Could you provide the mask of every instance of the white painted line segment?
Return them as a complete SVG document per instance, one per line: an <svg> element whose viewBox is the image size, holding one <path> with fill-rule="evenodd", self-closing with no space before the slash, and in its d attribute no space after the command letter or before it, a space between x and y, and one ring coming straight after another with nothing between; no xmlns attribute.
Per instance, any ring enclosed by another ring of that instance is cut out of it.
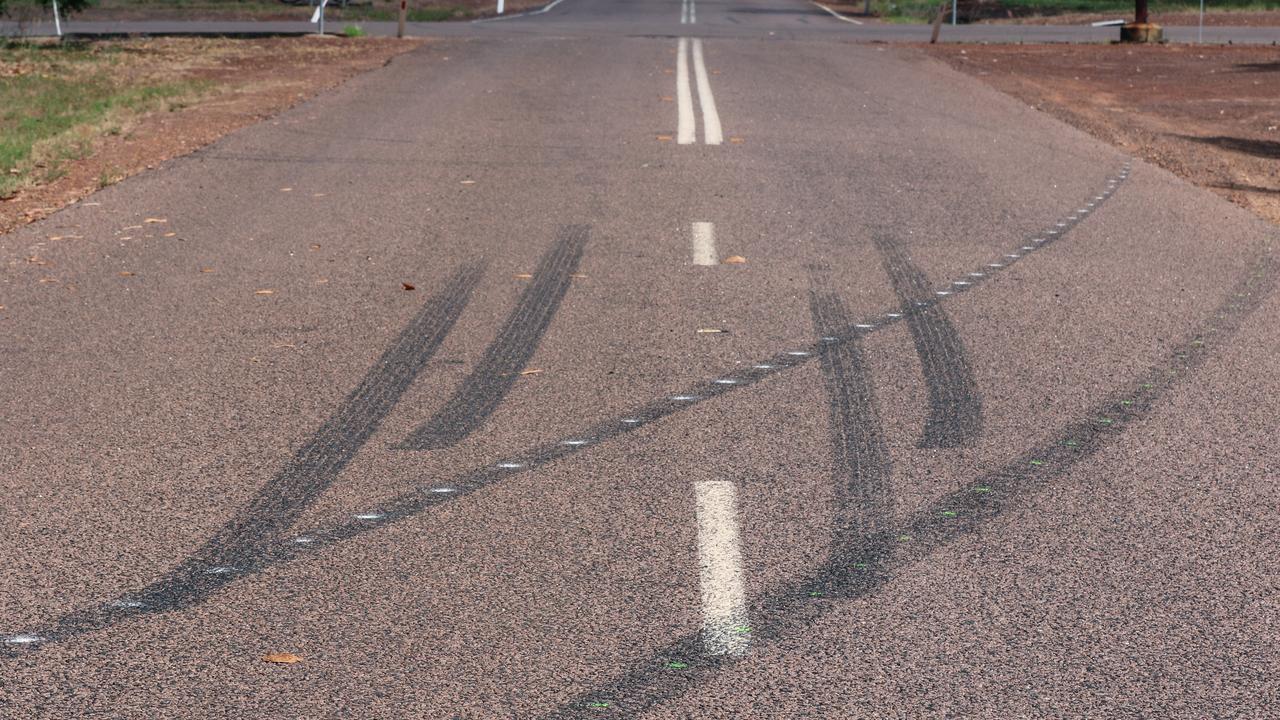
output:
<svg viewBox="0 0 1280 720"><path fill-rule="evenodd" d="M694 484L698 530L698 548L703 619L702 639L705 652L710 655L742 655L749 647L749 632L737 516L735 484L727 481L701 481Z"/></svg>
<svg viewBox="0 0 1280 720"><path fill-rule="evenodd" d="M862 26L863 22L854 18L843 15L829 7L821 3L811 1L811 3L820 8L839 20Z"/></svg>
<svg viewBox="0 0 1280 720"><path fill-rule="evenodd" d="M692 227L692 261L694 265L708 266L717 265L718 261L715 244L714 225L709 222L693 222Z"/></svg>
<svg viewBox="0 0 1280 720"><path fill-rule="evenodd" d="M704 134L704 143L708 145L718 145L723 142L723 138L721 126L704 61L702 39L693 39L693 58L703 122Z"/></svg>
<svg viewBox="0 0 1280 720"><path fill-rule="evenodd" d="M677 143L682 145L696 143L696 133L692 97L689 79L688 60L688 38L680 38L678 44L677 71L677 106L678 112Z"/></svg>

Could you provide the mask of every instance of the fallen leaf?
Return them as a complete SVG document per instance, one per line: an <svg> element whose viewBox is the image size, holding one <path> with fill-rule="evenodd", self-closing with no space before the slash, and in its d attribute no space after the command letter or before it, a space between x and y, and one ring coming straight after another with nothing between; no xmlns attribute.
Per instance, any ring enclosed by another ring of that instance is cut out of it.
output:
<svg viewBox="0 0 1280 720"><path fill-rule="evenodd" d="M514 273L513 278L518 279L530 279L533 277L531 274L523 273L515 274Z"/></svg>
<svg viewBox="0 0 1280 720"><path fill-rule="evenodd" d="M38 282L44 284L56 283L59 281L55 278L49 277L43 277L45 278L40 278Z"/></svg>
<svg viewBox="0 0 1280 720"><path fill-rule="evenodd" d="M460 184L467 185L471 185L476 184L476 180L465 180L460 182L462 183Z"/></svg>
<svg viewBox="0 0 1280 720"><path fill-rule="evenodd" d="M119 275L123 277L131 277L136 275L136 273L129 271L119 271Z"/></svg>
<svg viewBox="0 0 1280 720"><path fill-rule="evenodd" d="M320 278L315 280L315 284L324 284L329 282L329 278Z"/></svg>
<svg viewBox="0 0 1280 720"><path fill-rule="evenodd" d="M412 291L416 289L414 284L407 283L402 283L402 286L405 291Z"/></svg>
<svg viewBox="0 0 1280 720"><path fill-rule="evenodd" d="M311 244L310 246L310 250L315 251L313 250L317 250L321 248L321 244Z"/></svg>
<svg viewBox="0 0 1280 720"><path fill-rule="evenodd" d="M294 189L291 187L280 188L280 192L290 192Z"/></svg>
<svg viewBox="0 0 1280 720"><path fill-rule="evenodd" d="M725 329L717 328L699 328L696 332L700 334L711 334L728 333L729 331Z"/></svg>
<svg viewBox="0 0 1280 720"><path fill-rule="evenodd" d="M519 375L524 376L542 373L544 371L541 369L528 369L520 372Z"/></svg>
<svg viewBox="0 0 1280 720"><path fill-rule="evenodd" d="M313 193L313 197L318 197L316 198L328 196L327 195L327 193Z"/></svg>
<svg viewBox="0 0 1280 720"><path fill-rule="evenodd" d="M272 295L275 291L272 289L262 289L255 291L255 295Z"/></svg>
<svg viewBox="0 0 1280 720"><path fill-rule="evenodd" d="M293 664L302 661L301 657L295 654L286 652L274 652L264 655L261 659L266 662L281 664Z"/></svg>
<svg viewBox="0 0 1280 720"><path fill-rule="evenodd" d="M167 219L161 218L146 218L144 221L145 224L158 224L167 223Z"/></svg>
<svg viewBox="0 0 1280 720"><path fill-rule="evenodd" d="M135 225L133 226L128 226L121 229L121 231L125 231L138 229L142 229L144 227L141 225Z"/></svg>
<svg viewBox="0 0 1280 720"><path fill-rule="evenodd" d="M585 279L589 277L584 273L574 273L570 275L570 278L581 279Z"/></svg>
<svg viewBox="0 0 1280 720"><path fill-rule="evenodd" d="M170 237L174 237L178 234L175 232L169 232L163 234L163 237L169 238Z"/></svg>
<svg viewBox="0 0 1280 720"><path fill-rule="evenodd" d="M204 273L214 273L216 269L209 267L203 267L199 269L199 272Z"/></svg>
<svg viewBox="0 0 1280 720"><path fill-rule="evenodd" d="M744 257L735 255L726 258L722 260L722 264L744 264L748 261Z"/></svg>
<svg viewBox="0 0 1280 720"><path fill-rule="evenodd" d="M670 141L673 137L670 135L663 135L661 134L656 136L656 140L665 142Z"/></svg>
<svg viewBox="0 0 1280 720"><path fill-rule="evenodd" d="M740 137L731 137L729 139L730 143L735 144L742 144L744 141L744 139Z"/></svg>

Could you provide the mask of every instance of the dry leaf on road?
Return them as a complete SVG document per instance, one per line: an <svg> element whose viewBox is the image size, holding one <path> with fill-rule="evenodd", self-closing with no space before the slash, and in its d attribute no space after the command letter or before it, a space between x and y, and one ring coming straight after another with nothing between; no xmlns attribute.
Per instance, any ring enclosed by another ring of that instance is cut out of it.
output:
<svg viewBox="0 0 1280 720"><path fill-rule="evenodd" d="M696 332L700 334L711 334L728 333L729 331L725 329L717 328L699 328Z"/></svg>
<svg viewBox="0 0 1280 720"><path fill-rule="evenodd" d="M527 369L520 372L519 375L524 376L541 373L544 371L541 369Z"/></svg>
<svg viewBox="0 0 1280 720"><path fill-rule="evenodd" d="M402 283L402 286L405 291L412 291L416 289L415 285L408 283Z"/></svg>
<svg viewBox="0 0 1280 720"><path fill-rule="evenodd" d="M517 274L513 274L513 278L518 279L531 279L533 276L527 273L519 273Z"/></svg>
<svg viewBox="0 0 1280 720"><path fill-rule="evenodd" d="M145 224L156 224L167 223L167 219L161 218L146 218L144 221Z"/></svg>
<svg viewBox="0 0 1280 720"><path fill-rule="evenodd" d="M263 289L255 291L255 295L272 295L275 291L272 289Z"/></svg>
<svg viewBox="0 0 1280 720"><path fill-rule="evenodd" d="M291 664L301 662L302 658L296 654L285 652L274 652L264 655L261 659L266 662L281 664Z"/></svg>
<svg viewBox="0 0 1280 720"><path fill-rule="evenodd" d="M747 261L743 256L734 255L726 258L722 260L722 264L745 264Z"/></svg>

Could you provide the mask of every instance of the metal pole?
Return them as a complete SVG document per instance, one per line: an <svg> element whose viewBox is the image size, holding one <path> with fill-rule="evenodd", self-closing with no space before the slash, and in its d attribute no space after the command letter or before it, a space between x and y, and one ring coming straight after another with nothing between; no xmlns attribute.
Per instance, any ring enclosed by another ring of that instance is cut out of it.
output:
<svg viewBox="0 0 1280 720"><path fill-rule="evenodd" d="M56 35L61 38L63 33L61 27L57 0L52 0L52 6L55 23Z"/></svg>
<svg viewBox="0 0 1280 720"><path fill-rule="evenodd" d="M1136 0L1135 24L1147 24L1149 20L1148 7L1147 0Z"/></svg>
<svg viewBox="0 0 1280 720"><path fill-rule="evenodd" d="M407 0L400 0L398 15L397 38L403 38L405 35L407 8Z"/></svg>
<svg viewBox="0 0 1280 720"><path fill-rule="evenodd" d="M1198 28L1198 44L1203 44L1203 39L1204 18L1205 10L1205 0L1201 0L1200 3L1199 30Z"/></svg>
<svg viewBox="0 0 1280 720"><path fill-rule="evenodd" d="M957 10L958 0L952 0L951 17L951 23L954 27L957 23Z"/></svg>

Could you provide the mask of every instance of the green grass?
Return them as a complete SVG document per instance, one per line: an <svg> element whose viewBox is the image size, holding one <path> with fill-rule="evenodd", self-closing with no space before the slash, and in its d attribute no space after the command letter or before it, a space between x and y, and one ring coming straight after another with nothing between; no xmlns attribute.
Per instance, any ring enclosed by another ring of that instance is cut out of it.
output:
<svg viewBox="0 0 1280 720"><path fill-rule="evenodd" d="M359 25L348 25L343 28L343 33L346 37L353 38L362 37L366 35L365 31Z"/></svg>
<svg viewBox="0 0 1280 720"><path fill-rule="evenodd" d="M0 47L0 67L15 68L22 74L0 73L0 197L8 197L27 183L51 181L64 173L66 162L87 156L92 150L96 136L120 132L119 118L148 110L171 107L179 97L197 90L196 83L175 82L136 86L125 85L111 72L118 58L114 50L78 44L48 45L2 43Z"/></svg>
<svg viewBox="0 0 1280 720"><path fill-rule="evenodd" d="M409 22L436 22L445 21L458 17L466 17L470 13L465 7L443 6L441 7L411 8L407 10L406 17ZM332 9L334 16L343 19L371 21L395 21L397 17L397 11L393 9L369 7L365 6L351 6L344 10L337 8Z"/></svg>

